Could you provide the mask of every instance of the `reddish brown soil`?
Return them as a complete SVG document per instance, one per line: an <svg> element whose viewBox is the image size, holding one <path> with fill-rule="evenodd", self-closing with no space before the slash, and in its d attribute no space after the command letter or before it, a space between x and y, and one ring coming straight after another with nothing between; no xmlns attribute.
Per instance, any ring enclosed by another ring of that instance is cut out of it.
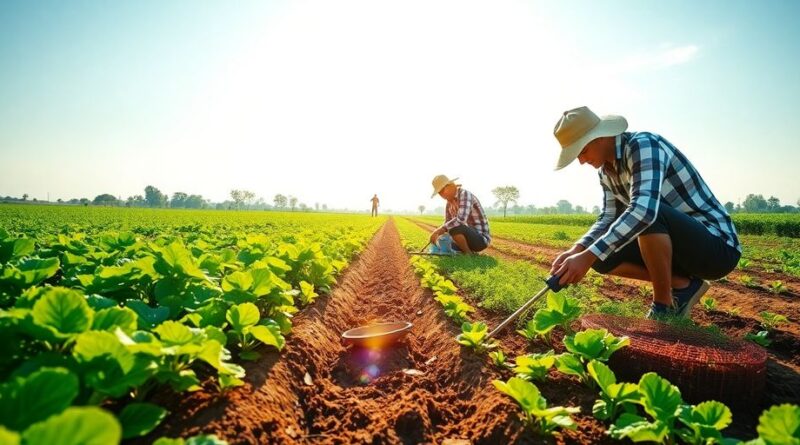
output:
<svg viewBox="0 0 800 445"><path fill-rule="evenodd" d="M443 443L448 440L464 439L476 444L533 443L605 443L604 428L590 414L595 394L555 372L550 381L538 385L551 403L582 406L578 430L546 440L533 435L520 421L518 409L512 400L498 392L491 384L492 379L510 377L509 372L497 373L485 355L476 355L462 349L454 339L460 329L446 317L429 292L421 289L411 267L394 225L390 220L377 234L361 255L348 269L331 295L322 298L295 318L295 326L282 354L268 353L247 366L247 386L217 396L209 385L188 397L163 397L161 401L172 413L160 428L145 439L212 433L233 443L287 444L302 443L344 444ZM409 320L415 324L406 338L394 347L372 352L346 347L340 341L342 331L372 322ZM365 371L374 373L371 379L361 380ZM403 369L413 369L422 372L412 376ZM516 341L517 346L526 349L526 343ZM505 338L519 337L506 332ZM304 383L306 372L311 379Z"/></svg>

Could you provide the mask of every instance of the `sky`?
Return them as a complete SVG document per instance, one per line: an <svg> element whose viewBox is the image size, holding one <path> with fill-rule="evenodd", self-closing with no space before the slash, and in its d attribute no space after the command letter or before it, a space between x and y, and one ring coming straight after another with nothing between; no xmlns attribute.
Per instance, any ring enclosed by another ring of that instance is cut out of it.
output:
<svg viewBox="0 0 800 445"><path fill-rule="evenodd" d="M575 163L560 171L553 171L560 148L551 132L563 111L585 105L599 114L625 115L630 130L660 133L687 155L721 202L740 202L749 193L777 196L783 204L798 205L800 148L796 134L800 96L800 2L794 1L508 1L504 0L300 1L5 1L0 2L0 194L54 200L110 194L126 198L153 184L165 193L187 192L222 202L232 189L248 189L270 202L275 194L293 195L306 204L324 203L333 208L368 209L372 195L377 193L385 210L441 207L441 198L431 199L431 180L437 173L455 177L487 206L494 204L493 187L515 185L520 191L520 205L551 206L561 199L589 208L603 203L595 170Z"/></svg>

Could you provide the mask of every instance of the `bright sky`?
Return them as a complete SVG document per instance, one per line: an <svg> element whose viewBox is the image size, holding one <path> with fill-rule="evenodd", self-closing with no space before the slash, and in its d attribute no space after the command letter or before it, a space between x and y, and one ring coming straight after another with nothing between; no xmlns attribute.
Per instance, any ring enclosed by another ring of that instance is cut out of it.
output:
<svg viewBox="0 0 800 445"><path fill-rule="evenodd" d="M387 210L440 206L441 198L430 199L430 180L438 172L457 177L487 205L493 204L492 187L515 184L521 191L520 204L552 205L561 198L585 206L601 205L601 191L592 167L575 164L559 172L552 171L559 149L551 131L562 111L586 104L599 114L623 114L633 130L661 133L688 155L720 200L738 202L751 192L777 196L785 204L795 204L800 196L800 152L796 135L800 97L800 2L794 1L484 1L215 1L7 1L0 2L0 194L45 199L141 194L149 183L168 193L182 191L221 201L235 188L252 190L270 202L276 193L291 194L308 204L325 203L332 207L367 208L374 192Z"/></svg>

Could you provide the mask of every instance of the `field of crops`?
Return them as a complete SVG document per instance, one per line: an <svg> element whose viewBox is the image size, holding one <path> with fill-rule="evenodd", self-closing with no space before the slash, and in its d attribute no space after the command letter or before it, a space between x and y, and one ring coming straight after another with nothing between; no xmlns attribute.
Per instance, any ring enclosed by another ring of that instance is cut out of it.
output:
<svg viewBox="0 0 800 445"><path fill-rule="evenodd" d="M9 206L0 208L0 349L0 411L2 443L114 443L149 433L167 416L167 410L148 401L154 393L168 387L177 394L199 390L202 384L221 394L243 384L245 372L241 362L256 360L263 348L281 350L292 329L292 315L335 285L336 278L384 220L356 216L162 211L116 209L54 208Z"/></svg>
<svg viewBox="0 0 800 445"><path fill-rule="evenodd" d="M745 261L727 280L718 282L692 316L698 324L679 327L726 344L758 345L766 355L766 387L757 401L698 399L698 389L666 372L649 372L628 381L625 365L633 340L605 329L587 328L581 316L594 313L641 318L653 292L648 286L591 273L580 284L552 294L492 340L486 334L542 287L554 255L579 237L590 223L576 218L492 221L493 244L483 255L440 258L408 255L425 245L436 218L371 218L366 216L304 213L154 210L0 205L0 397L0 443L24 444L205 443L607 443L630 440L664 443L796 443L800 438L800 281L796 273L798 238L744 235ZM415 326L397 346L379 345L364 350L341 344L342 331L376 321L410 321Z"/></svg>

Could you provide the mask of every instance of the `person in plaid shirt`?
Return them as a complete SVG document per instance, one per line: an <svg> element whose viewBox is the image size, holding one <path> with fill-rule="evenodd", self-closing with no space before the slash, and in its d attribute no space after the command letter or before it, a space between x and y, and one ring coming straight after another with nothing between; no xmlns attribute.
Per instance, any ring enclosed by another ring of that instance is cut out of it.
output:
<svg viewBox="0 0 800 445"><path fill-rule="evenodd" d="M720 279L732 271L738 263L742 250L731 218L694 167L680 151L662 136L647 132L626 132L627 122L622 116L606 116L601 119L584 106L564 113L553 132L563 148L556 169L561 169L576 159L597 169L604 194L604 208L598 220L572 248L560 254L552 264L551 273L560 276L561 284L577 283L592 268L601 273L652 282L654 294L648 318L660 319L669 316L687 317L692 307L710 287L708 280Z"/></svg>
<svg viewBox="0 0 800 445"><path fill-rule="evenodd" d="M470 192L454 182L458 178L450 179L444 175L437 175L432 182L434 191L431 197L438 195L447 201L445 213L445 223L431 233L430 242L435 244L440 236L446 233L450 234L458 249L464 253L479 252L487 248L491 241L488 221L484 211L477 197Z"/></svg>

